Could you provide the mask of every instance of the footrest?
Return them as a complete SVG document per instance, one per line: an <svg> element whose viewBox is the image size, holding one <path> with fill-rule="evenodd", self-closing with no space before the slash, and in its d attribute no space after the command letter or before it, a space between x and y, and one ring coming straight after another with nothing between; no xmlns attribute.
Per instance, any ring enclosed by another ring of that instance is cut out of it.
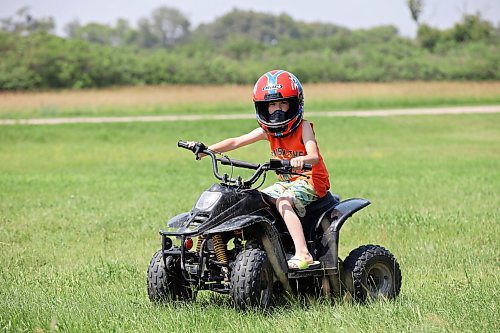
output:
<svg viewBox="0 0 500 333"><path fill-rule="evenodd" d="M309 269L297 270L290 270L287 274L288 278L292 279L313 276L322 276L337 275L338 273L338 269L334 268L307 268Z"/></svg>

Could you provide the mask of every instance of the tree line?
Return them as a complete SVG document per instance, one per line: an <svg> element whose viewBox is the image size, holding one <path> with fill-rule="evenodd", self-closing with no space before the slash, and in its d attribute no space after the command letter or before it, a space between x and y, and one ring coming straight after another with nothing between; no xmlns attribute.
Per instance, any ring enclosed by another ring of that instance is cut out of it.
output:
<svg viewBox="0 0 500 333"><path fill-rule="evenodd" d="M83 88L119 85L168 84L252 84L263 72L275 68L287 68L305 82L418 80L500 80L500 28L485 20L478 14L464 14L461 20L450 29L439 29L419 22L419 1L410 0L414 7L409 7L413 18L418 26L417 38L413 39L401 36L394 26L381 26L369 29L351 29L328 23L308 23L296 20L285 14L275 15L250 11L233 10L209 23L193 28L184 14L175 8L163 7L153 10L149 18L141 18L134 27L126 19L120 19L113 24L71 22L65 26L66 37L54 35L55 21L51 18L36 18L29 14L29 8L22 8L14 16L0 19L0 90L21 90L59 88Z"/></svg>

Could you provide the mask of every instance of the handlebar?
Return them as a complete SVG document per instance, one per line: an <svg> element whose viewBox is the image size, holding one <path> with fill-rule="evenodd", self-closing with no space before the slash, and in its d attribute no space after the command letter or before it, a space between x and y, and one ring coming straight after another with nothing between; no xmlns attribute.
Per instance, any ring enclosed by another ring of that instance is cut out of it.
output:
<svg viewBox="0 0 500 333"><path fill-rule="evenodd" d="M204 149L205 150L209 149L202 143L197 142L194 146L191 147L187 142L183 141L178 141L178 147L179 147L190 150L195 154L197 159L199 159L198 154L200 153L204 153Z"/></svg>
<svg viewBox="0 0 500 333"><path fill-rule="evenodd" d="M202 143L197 142L195 145L191 146L185 141L178 141L177 146L191 151L195 154L197 159L200 159L199 155L200 153L205 154L211 157L214 176L218 179L224 182L238 184L244 187L249 187L256 182L259 177L265 172L270 171L274 171L278 174L284 174L303 175L300 173L294 172L289 160L272 159L268 162L261 164L255 164L243 161L232 159L225 157L218 158L214 155L217 153L209 149ZM241 177L237 179L230 178L227 174L221 175L219 174L217 162L219 162L223 165L230 165L230 166L256 170L252 176L247 180L242 180ZM302 170L307 171L312 170L312 164L304 164Z"/></svg>
<svg viewBox="0 0 500 333"><path fill-rule="evenodd" d="M221 157L223 158L218 159L221 163L223 165L227 165L239 167L249 169L257 170L260 166L260 164L255 164L243 161L232 159L230 159L226 157Z"/></svg>
<svg viewBox="0 0 500 333"><path fill-rule="evenodd" d="M269 161L273 161L270 163L281 163L282 166L286 168L292 168L291 165L290 160L283 160L277 159L273 159ZM309 164L305 163L302 168L303 171L308 171L312 170L312 164ZM278 162L275 162L276 161Z"/></svg>

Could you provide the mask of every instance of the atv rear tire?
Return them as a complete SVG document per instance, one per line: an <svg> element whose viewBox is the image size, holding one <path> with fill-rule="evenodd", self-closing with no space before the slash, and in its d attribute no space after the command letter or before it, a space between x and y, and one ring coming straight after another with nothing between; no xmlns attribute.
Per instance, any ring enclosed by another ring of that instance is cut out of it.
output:
<svg viewBox="0 0 500 333"><path fill-rule="evenodd" d="M381 246L375 245L364 245L350 252L343 265L344 269L344 282L356 301L363 302L369 299L394 299L400 292L402 278L400 268L398 263L392 254L386 249Z"/></svg>
<svg viewBox="0 0 500 333"><path fill-rule="evenodd" d="M186 286L185 282L180 270L179 260L171 256L166 257L167 268L165 265L161 250L160 250L154 254L147 270L147 288L149 299L153 302L184 301L190 301L193 297L192 289Z"/></svg>
<svg viewBox="0 0 500 333"><path fill-rule="evenodd" d="M273 271L265 251L257 248L250 248L240 252L236 258L231 275L231 288L230 293L234 306L242 310L250 308L257 308L266 309L269 305L272 294L273 286Z"/></svg>

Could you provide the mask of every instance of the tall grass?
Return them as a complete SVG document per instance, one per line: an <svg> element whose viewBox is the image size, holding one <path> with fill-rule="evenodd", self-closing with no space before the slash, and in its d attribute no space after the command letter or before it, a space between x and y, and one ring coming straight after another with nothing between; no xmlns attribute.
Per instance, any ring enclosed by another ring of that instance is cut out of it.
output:
<svg viewBox="0 0 500 333"><path fill-rule="evenodd" d="M0 92L0 118L83 116L133 115L152 114L207 114L252 112L252 86L155 86L129 87L95 90L85 90L73 91L69 90L38 92ZM500 82L396 82L394 83L356 83L310 84L304 85L307 111L326 111L377 108L489 104L500 104Z"/></svg>
<svg viewBox="0 0 500 333"><path fill-rule="evenodd" d="M162 123L92 124L28 127L16 126L0 127L0 327L1 331L142 332L304 332L385 332L418 331L493 332L499 329L499 228L500 148L499 114L455 116L321 119L315 127L321 150L331 174L333 191L345 197L366 197L374 203L356 215L344 226L340 238L342 259L352 248L369 243L381 244L391 250L399 260L404 275L401 296L394 301L358 305L343 301L294 299L265 313L241 313L232 309L227 297L203 292L195 303L182 306L153 306L147 298L145 271L152 255L160 245L157 231L170 216L190 209L200 192L214 182L208 160L195 161L190 152L176 148L177 139L196 139L209 143L250 130L257 125L252 120ZM230 154L236 158L258 162L269 157L266 143L259 143Z"/></svg>

